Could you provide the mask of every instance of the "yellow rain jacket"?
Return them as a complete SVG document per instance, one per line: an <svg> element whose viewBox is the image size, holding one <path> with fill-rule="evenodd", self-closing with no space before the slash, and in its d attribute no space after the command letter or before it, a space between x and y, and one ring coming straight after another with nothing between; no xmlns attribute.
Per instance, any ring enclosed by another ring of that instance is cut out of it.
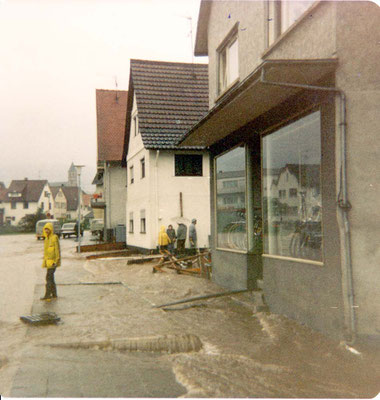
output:
<svg viewBox="0 0 380 400"><path fill-rule="evenodd" d="M50 223L45 223L43 230L43 234L45 239L44 242L44 253L42 267L45 268L53 268L61 266L61 261L60 246L58 237L54 234L53 225ZM45 232L45 228L48 228L51 232L48 237Z"/></svg>
<svg viewBox="0 0 380 400"><path fill-rule="evenodd" d="M171 241L165 230L165 226L161 226L159 234L158 241L159 246L167 246Z"/></svg>

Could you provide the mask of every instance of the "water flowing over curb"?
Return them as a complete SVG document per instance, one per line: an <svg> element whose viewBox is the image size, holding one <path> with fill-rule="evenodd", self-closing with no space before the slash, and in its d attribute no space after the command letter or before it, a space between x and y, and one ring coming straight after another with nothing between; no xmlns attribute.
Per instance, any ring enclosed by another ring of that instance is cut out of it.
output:
<svg viewBox="0 0 380 400"><path fill-rule="evenodd" d="M153 336L101 341L72 342L62 343L51 343L46 345L53 347L72 349L88 349L111 350L126 351L157 352L176 353L197 352L202 349L202 342L196 335L190 334L184 334L180 335L173 335Z"/></svg>

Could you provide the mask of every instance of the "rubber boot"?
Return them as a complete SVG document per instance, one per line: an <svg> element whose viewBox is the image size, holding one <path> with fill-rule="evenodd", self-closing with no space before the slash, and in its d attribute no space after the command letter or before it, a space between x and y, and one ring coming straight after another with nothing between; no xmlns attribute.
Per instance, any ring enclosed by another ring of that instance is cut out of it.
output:
<svg viewBox="0 0 380 400"><path fill-rule="evenodd" d="M51 295L51 287L50 283L46 283L45 289L45 293L44 297L40 298L40 300L49 301L50 301Z"/></svg>
<svg viewBox="0 0 380 400"><path fill-rule="evenodd" d="M53 283L51 289L51 298L55 299L56 297L57 299L57 292L56 285L57 284Z"/></svg>

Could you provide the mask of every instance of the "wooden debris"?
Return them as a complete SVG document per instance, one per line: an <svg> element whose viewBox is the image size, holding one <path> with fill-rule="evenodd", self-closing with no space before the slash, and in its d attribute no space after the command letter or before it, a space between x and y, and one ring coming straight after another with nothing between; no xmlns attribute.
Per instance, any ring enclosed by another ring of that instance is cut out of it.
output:
<svg viewBox="0 0 380 400"><path fill-rule="evenodd" d="M157 264L153 268L153 273L160 272L164 272L163 267L175 270L179 274L195 275L204 276L210 279L210 267L209 258L210 252L199 252L195 255L178 258L173 255L166 250L161 250L161 257Z"/></svg>
<svg viewBox="0 0 380 400"><path fill-rule="evenodd" d="M232 295L251 291L250 289L244 289L242 290L237 290L218 293L194 297L186 299L184 299L169 303L156 306L154 307L156 308L160 308L190 302L200 300L219 297Z"/></svg>
<svg viewBox="0 0 380 400"><path fill-rule="evenodd" d="M142 256L130 259L127 262L127 264L137 264L144 263L156 260L162 256L159 255L152 255L148 256Z"/></svg>

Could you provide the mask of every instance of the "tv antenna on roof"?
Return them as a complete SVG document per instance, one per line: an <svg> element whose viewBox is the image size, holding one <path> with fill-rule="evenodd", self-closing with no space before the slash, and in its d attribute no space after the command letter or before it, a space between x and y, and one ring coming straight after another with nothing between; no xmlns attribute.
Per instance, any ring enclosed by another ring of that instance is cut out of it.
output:
<svg viewBox="0 0 380 400"><path fill-rule="evenodd" d="M192 17L190 16L186 16L180 15L179 17L187 19L190 23L190 31L188 36L190 36L191 46L191 62L194 63L194 59L193 42L193 38L192 21Z"/></svg>
<svg viewBox="0 0 380 400"><path fill-rule="evenodd" d="M117 103L119 98L118 93L118 86L117 77L115 74L114 78L115 82L115 91L116 89L115 95L115 99Z"/></svg>

